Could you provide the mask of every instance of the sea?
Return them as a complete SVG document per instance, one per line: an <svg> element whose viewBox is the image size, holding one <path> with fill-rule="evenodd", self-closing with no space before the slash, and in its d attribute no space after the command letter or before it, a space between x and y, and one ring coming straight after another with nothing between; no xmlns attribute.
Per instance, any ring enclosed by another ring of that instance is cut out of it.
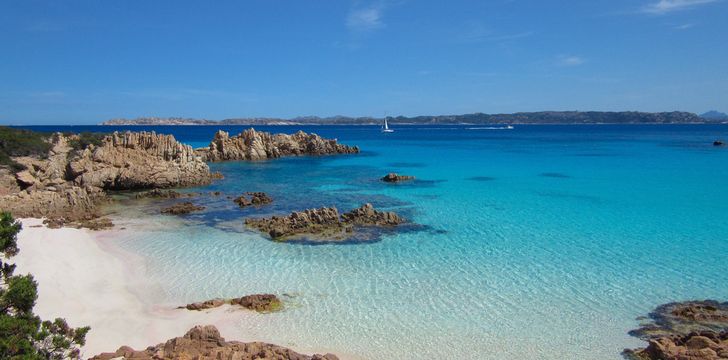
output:
<svg viewBox="0 0 728 360"><path fill-rule="evenodd" d="M111 214L132 223L114 239L115 245L146 259L146 276L162 285L158 297L159 303L173 304L258 293L276 293L284 299L286 311L261 315L240 324L240 337L290 346L328 349L369 359L620 359L622 350L646 344L628 335L654 307L664 303L694 299L728 300L728 147L713 147L713 140L728 137L728 125L517 125L512 129L476 125L392 125L395 133L383 133L376 126L257 126L256 130L291 133L302 130L362 148L359 155L292 157L264 161L214 163L209 166L226 177L208 186L181 190L207 194L189 200L207 207L204 211L181 217L159 215L160 202L133 201L128 194L116 194L122 204ZM404 215L412 224L400 230L384 230L367 238L340 243L276 242L243 226L243 218L283 214L302 209L334 205L343 212L366 203ZM239 134L246 126L50 126L29 128L41 131L154 131L173 135L180 141L196 147L207 146L217 129ZM241 209L229 199L249 191L265 191L275 199L271 206ZM416 181L387 185L378 179L390 172L415 176Z"/></svg>

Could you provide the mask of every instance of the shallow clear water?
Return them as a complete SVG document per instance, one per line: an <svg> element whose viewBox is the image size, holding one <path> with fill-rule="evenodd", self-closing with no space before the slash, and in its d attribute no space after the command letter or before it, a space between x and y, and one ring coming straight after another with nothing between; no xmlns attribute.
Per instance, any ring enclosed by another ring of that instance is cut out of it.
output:
<svg viewBox="0 0 728 360"><path fill-rule="evenodd" d="M247 191L267 191L277 200L272 207L240 210L225 196L197 199L209 208L204 212L181 219L156 216L157 204L125 211L142 223L137 232L123 232L118 241L125 249L148 256L149 276L165 284L162 301L175 305L196 300L264 292L291 294L286 312L258 316L255 322L240 324L242 337L302 347L326 348L372 359L456 358L463 359L619 359L622 348L642 345L626 333L637 326L636 317L647 313L658 304L687 299L728 299L728 148L713 148L713 139L728 136L728 126L630 126L517 126L515 130L474 130L464 126L399 127L395 133L383 135L374 127L303 127L322 135L360 146L365 153L355 156L289 158L255 163L233 162L211 165L226 175L226 179L196 191L221 191L228 196ZM272 242L242 227L242 218L330 204L346 211L365 202L403 214L424 228L400 233L384 233L378 242L344 245L304 245ZM217 128L205 127L157 128L197 147L205 144ZM386 185L376 180L391 170L418 177L412 184ZM293 127L262 128L266 130L293 132Z"/></svg>

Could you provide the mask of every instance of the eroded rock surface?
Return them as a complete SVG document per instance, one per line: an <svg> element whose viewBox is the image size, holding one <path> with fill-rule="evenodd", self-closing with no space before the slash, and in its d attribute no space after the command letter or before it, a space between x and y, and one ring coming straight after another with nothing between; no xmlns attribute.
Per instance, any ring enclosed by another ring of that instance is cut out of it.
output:
<svg viewBox="0 0 728 360"><path fill-rule="evenodd" d="M280 346L258 342L245 343L234 341L226 341L214 326L197 326L188 331L184 336L171 339L164 343L149 347L144 350L138 351L126 346L119 348L116 352L99 354L90 359L95 360L108 360L122 358L129 360L185 359L206 360L251 360L255 359L280 360L338 360L337 356L330 354L321 355L317 354L311 356L298 353Z"/></svg>
<svg viewBox="0 0 728 360"><path fill-rule="evenodd" d="M310 155L351 154L359 152L359 148L340 144L334 139L325 139L316 134L300 131L292 135L284 134L274 134L258 131L252 128L232 137L227 132L218 131L208 147L195 150L206 161L241 160L262 160L287 156Z"/></svg>
<svg viewBox="0 0 728 360"><path fill-rule="evenodd" d="M250 310L264 313L282 310L283 304L277 296L273 294L253 294L230 300L232 305L239 305Z"/></svg>
<svg viewBox="0 0 728 360"><path fill-rule="evenodd" d="M162 189L156 188L151 190L142 192L135 194L135 198L140 199L176 199L186 197L193 197L197 195L193 193L180 193L180 192L168 189Z"/></svg>
<svg viewBox="0 0 728 360"><path fill-rule="evenodd" d="M232 200L241 207L254 206L260 206L269 204L273 202L273 200L270 196L263 192L246 192L246 193Z"/></svg>
<svg viewBox="0 0 728 360"><path fill-rule="evenodd" d="M658 360L709 360L728 359L728 303L706 300L664 304L648 315L652 321L629 333L649 342L645 349L628 350L624 352L625 357L633 359Z"/></svg>
<svg viewBox="0 0 728 360"><path fill-rule="evenodd" d="M371 204L366 204L361 207L341 215L335 207L325 207L294 212L287 216L273 216L269 218L249 218L244 221L246 225L259 231L267 233L273 240L283 240L300 237L311 237L324 240L344 240L355 230L355 226L396 226L406 221L393 212L384 212L375 210Z"/></svg>
<svg viewBox="0 0 728 360"><path fill-rule="evenodd" d="M50 138L51 145L47 158L19 157L13 159L27 168L14 175L17 186L0 194L0 208L11 212L17 217L45 217L60 223L68 224L98 216L98 205L108 200L106 190L126 190L207 184L212 178L207 164L188 146L177 142L172 135L159 135L153 132L127 132L108 134L98 146L90 145L82 150L73 149L72 142L79 140L77 135L68 136L58 133ZM7 181L9 176L4 171L0 180Z"/></svg>
<svg viewBox="0 0 728 360"><path fill-rule="evenodd" d="M402 175L401 175L394 173L390 173L381 178L382 181L387 182L394 183L404 181L414 180L415 178L414 176Z"/></svg>

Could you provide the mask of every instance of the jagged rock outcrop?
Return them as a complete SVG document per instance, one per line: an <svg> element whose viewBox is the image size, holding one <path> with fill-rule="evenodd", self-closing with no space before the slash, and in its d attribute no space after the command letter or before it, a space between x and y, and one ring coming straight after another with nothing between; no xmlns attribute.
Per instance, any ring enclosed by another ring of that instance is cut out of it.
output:
<svg viewBox="0 0 728 360"><path fill-rule="evenodd" d="M350 154L360 152L357 146L352 147L338 143L336 139L325 139L316 134L300 131L292 135L284 134L274 134L258 131L252 128L232 137L228 133L220 130L215 134L214 138L208 147L195 150L206 161L241 160L262 160L286 156L309 155Z"/></svg>
<svg viewBox="0 0 728 360"><path fill-rule="evenodd" d="M178 203L163 209L160 212L164 214L177 215L182 215L204 210L206 208L203 206L199 206L194 204L190 202L181 202L183 203Z"/></svg>
<svg viewBox="0 0 728 360"><path fill-rule="evenodd" d="M337 356L330 354L321 355L317 354L311 356L298 353L280 346L258 342L245 343L234 341L226 341L214 326L197 326L188 331L184 336L171 339L164 343L149 347L144 350L136 351L129 347L123 346L113 353L104 353L94 356L90 360L108 360L122 358L128 360L186 359L205 360L312 360L338 360Z"/></svg>
<svg viewBox="0 0 728 360"><path fill-rule="evenodd" d="M78 186L91 186L109 190L121 190L178 187L205 184L212 180L208 165L192 150L191 146L178 143L172 135L164 135L151 132L133 132L119 133L115 132L104 139L101 146L85 149L68 164L68 175Z"/></svg>
<svg viewBox="0 0 728 360"><path fill-rule="evenodd" d="M183 307L188 310L200 311L219 307L225 304L236 305L252 310L263 313L273 312L281 310L284 307L282 302L275 294L255 294L251 295L247 295L239 298L227 299L218 298L205 301L188 304Z"/></svg>
<svg viewBox="0 0 728 360"><path fill-rule="evenodd" d="M80 138L76 135L65 135L57 133L50 137L51 146L47 158L19 157L13 159L27 169L14 174L16 186L4 190L0 197L0 209L11 212L17 217L45 217L51 219L51 224L104 227L109 223L88 221L98 216L98 205L108 200L105 190L123 190L195 185L208 183L211 179L209 168L194 152L191 147L178 142L170 135L158 135L153 132L125 133L116 133L106 136L99 146L89 145L81 151L72 145ZM0 176L0 181L9 182L9 173L5 170Z"/></svg>
<svg viewBox="0 0 728 360"><path fill-rule="evenodd" d="M323 240L342 240L347 238L350 233L354 232L356 226L360 227L371 226L394 226L404 223L404 219L392 212L383 212L375 210L371 204L366 204L361 207L340 215L336 207L325 207L294 212L287 216L273 216L269 218L247 218L244 223L249 227L268 234L273 240L284 240L302 237L310 237Z"/></svg>
<svg viewBox="0 0 728 360"><path fill-rule="evenodd" d="M366 226L395 226L403 223L406 221L394 212L387 212L375 210L372 204L368 203L349 212L342 214L342 221L350 224Z"/></svg>
<svg viewBox="0 0 728 360"><path fill-rule="evenodd" d="M629 333L649 342L648 346L644 349L624 350L625 357L633 359L656 360L709 360L728 359L728 302L722 303L715 301L707 300L705 301L691 301L679 303L671 303L660 306L648 315L652 321Z"/></svg>
<svg viewBox="0 0 728 360"><path fill-rule="evenodd" d="M269 204L273 202L273 200L270 196L263 192L246 192L246 193L232 200L241 207L253 206L259 206Z"/></svg>
<svg viewBox="0 0 728 360"><path fill-rule="evenodd" d="M395 173L390 173L381 178L382 181L392 183L404 181L414 180L415 178L414 176L400 175L399 175Z"/></svg>

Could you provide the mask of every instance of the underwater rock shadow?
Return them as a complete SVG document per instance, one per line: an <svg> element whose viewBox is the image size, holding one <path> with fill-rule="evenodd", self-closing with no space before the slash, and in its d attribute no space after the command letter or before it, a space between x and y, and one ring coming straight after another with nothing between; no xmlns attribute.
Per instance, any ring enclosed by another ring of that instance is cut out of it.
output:
<svg viewBox="0 0 728 360"><path fill-rule="evenodd" d="M552 178L565 179L569 179L574 178L571 176L563 173L555 172L544 172L539 174L539 176L543 177Z"/></svg>

